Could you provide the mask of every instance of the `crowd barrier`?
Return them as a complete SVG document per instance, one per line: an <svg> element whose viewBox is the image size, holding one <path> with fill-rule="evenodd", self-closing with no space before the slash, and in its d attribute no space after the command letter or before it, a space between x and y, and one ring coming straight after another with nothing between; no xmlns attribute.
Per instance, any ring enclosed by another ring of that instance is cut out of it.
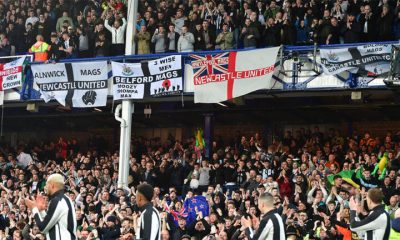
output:
<svg viewBox="0 0 400 240"><path fill-rule="evenodd" d="M273 77L274 84L270 91L300 91L315 90L319 91L330 90L340 90L352 88L354 89L371 88L385 88L384 77L372 77L372 78L356 76L348 72L344 72L336 75L327 75L322 72L319 55L319 49L330 49L348 47L353 47L372 44L388 44L390 45L399 44L398 40L389 42L381 42L348 44L324 45L283 46L277 59L277 70ZM97 61L137 62L154 59L171 55L172 53L165 53L161 54L129 55L121 56L71 59L63 59L59 61L62 63L86 62ZM28 76L22 87L5 93L5 100L13 100L34 101L39 99L40 95L33 83L33 78ZM230 51L217 50L213 51L206 51L178 53L173 53L175 55L181 55L183 64L187 63L189 58L188 56L192 54L215 54L224 53ZM186 89L183 95L193 95L192 89ZM37 63L33 62L30 64L50 64L52 63ZM231 50L232 51L246 51L246 49ZM29 76L29 71L26 72Z"/></svg>

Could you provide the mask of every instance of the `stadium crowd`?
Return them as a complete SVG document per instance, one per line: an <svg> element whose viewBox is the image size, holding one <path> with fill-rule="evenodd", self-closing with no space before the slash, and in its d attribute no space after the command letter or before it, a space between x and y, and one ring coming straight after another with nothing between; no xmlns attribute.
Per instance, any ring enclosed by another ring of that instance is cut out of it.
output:
<svg viewBox="0 0 400 240"><path fill-rule="evenodd" d="M190 0L186 1L172 0L140 0L138 9L139 13L135 28L136 53L141 54L171 52L182 52L221 49L250 48L282 45L331 44L399 40L400 37L400 1L388 0L363 1L359 0L265 0L245 0L241 1L231 0ZM9 0L0 2L0 56L8 56L17 53L25 53L29 51L35 53L37 61L43 61L48 59L57 60L61 58L78 58L117 55L124 54L126 32L127 26L126 1L120 0Z"/></svg>
<svg viewBox="0 0 400 240"><path fill-rule="evenodd" d="M361 217L369 212L365 203L366 193L370 188L380 188L383 193L383 204L392 219L391 239L399 239L400 233L400 159L400 134L389 131L385 136L375 137L367 133L354 133L347 137L333 128L323 134L316 126L314 130L301 129L292 133L288 131L281 137L277 137L269 143L258 132L253 136L243 136L239 133L231 142L216 141L212 143L212 158L205 158L194 137L179 142L171 137L165 143L157 139L135 138L132 143L132 153L130 158L129 185L126 189L117 188L119 153L109 151L105 140L98 136L91 138L87 146L73 139L43 142L20 142L15 149L2 142L0 161L1 180L0 185L0 239L45 239L24 203L24 198L42 193L47 177L53 173L62 173L66 180L66 192L75 203L78 222L78 239L134 239L140 212L136 204L136 187L145 181L154 187L153 205L159 209L162 226L161 234L163 240L220 239L246 239L241 219L242 215L252 217L253 228L257 229L260 215L257 205L257 198L264 192L272 193L275 209L283 218L288 239L364 239L361 234L350 230L350 196L356 196L359 200L357 210ZM191 198L203 202L188 208L186 204ZM388 161L381 166L382 160Z"/></svg>

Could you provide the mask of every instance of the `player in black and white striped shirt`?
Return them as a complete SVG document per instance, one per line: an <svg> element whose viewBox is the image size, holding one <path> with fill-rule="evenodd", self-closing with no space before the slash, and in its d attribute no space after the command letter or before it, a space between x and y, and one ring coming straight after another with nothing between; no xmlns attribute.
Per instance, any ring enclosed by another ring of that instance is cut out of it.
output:
<svg viewBox="0 0 400 240"><path fill-rule="evenodd" d="M136 235L136 239L147 240L160 240L161 234L160 232L161 228L161 222L158 210L154 208L151 202L154 194L154 190L152 186L148 184L142 184L138 186L137 191L136 199L138 207L141 209L141 213L139 221L138 233Z"/></svg>
<svg viewBox="0 0 400 240"><path fill-rule="evenodd" d="M385 211L385 207L382 203L384 196L381 190L377 188L372 188L368 191L366 200L367 202L368 208L370 211L368 215L362 219L359 218L357 214L361 209L360 204L355 201L354 197L351 198L349 203L350 211L350 229L355 232L357 232L359 236L363 236L363 239L368 240L373 240L377 239L381 240L385 240L389 239L390 232L391 226L391 220L389 214Z"/></svg>
<svg viewBox="0 0 400 240"><path fill-rule="evenodd" d="M262 193L258 200L258 205L259 209L263 215L261 221L258 225L258 229L254 230L252 227L252 220L249 218L242 217L241 224L242 222L242 228L244 228L247 238L251 240L286 240L285 229L281 216L277 212L275 208L273 198L270 193Z"/></svg>
<svg viewBox="0 0 400 240"><path fill-rule="evenodd" d="M47 211L45 211L46 207L44 197L40 195L37 196L36 200L25 199L26 206L31 209L35 219L35 221L42 233L46 235L47 240L76 240L76 234L77 222L73 203L69 197L64 194L64 177L59 174L53 174L48 177L45 188L46 192L49 197L49 205Z"/></svg>

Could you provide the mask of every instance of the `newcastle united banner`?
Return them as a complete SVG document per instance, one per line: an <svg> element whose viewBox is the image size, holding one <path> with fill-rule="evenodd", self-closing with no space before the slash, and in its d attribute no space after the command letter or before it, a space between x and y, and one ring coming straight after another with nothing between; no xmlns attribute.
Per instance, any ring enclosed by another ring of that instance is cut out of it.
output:
<svg viewBox="0 0 400 240"><path fill-rule="evenodd" d="M166 57L150 61L139 63L124 63L112 62L113 80L113 92L114 100L125 99L143 99L144 95L149 95L154 97L172 95L177 94L183 91L182 80L182 73L181 56L176 55Z"/></svg>
<svg viewBox="0 0 400 240"><path fill-rule="evenodd" d="M38 86L41 93L41 97L47 102L54 99L64 106L66 105L79 108L105 106L107 101L108 84L107 65L106 61L92 63L88 62L82 63L68 63L48 64L32 65L32 70L34 78L34 81Z"/></svg>
<svg viewBox="0 0 400 240"><path fill-rule="evenodd" d="M217 103L241 96L262 89L271 89L274 85L275 81L271 80L274 73L277 56L280 48L278 47L269 48L245 51L220 53L218 54L194 55L190 55L191 62L190 66L186 67L186 81L192 81L194 85L194 103Z"/></svg>
<svg viewBox="0 0 400 240"><path fill-rule="evenodd" d="M337 74L346 71L359 74L362 76L377 76L381 74L389 72L390 68L390 63L391 45L386 45L370 44L361 46L345 48L331 49L321 49L320 52L321 61L324 73L331 75Z"/></svg>
<svg viewBox="0 0 400 240"><path fill-rule="evenodd" d="M16 87L20 87L21 85L23 74L23 65L25 61L26 57L22 57L15 60L11 62L4 64L0 64L0 90L5 91L3 90L11 89Z"/></svg>

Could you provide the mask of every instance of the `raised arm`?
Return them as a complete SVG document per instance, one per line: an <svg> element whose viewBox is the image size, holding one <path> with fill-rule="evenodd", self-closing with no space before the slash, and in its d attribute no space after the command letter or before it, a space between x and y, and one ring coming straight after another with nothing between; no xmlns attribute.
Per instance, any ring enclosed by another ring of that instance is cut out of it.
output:
<svg viewBox="0 0 400 240"><path fill-rule="evenodd" d="M125 18L123 16L122 20L122 24L121 29L124 30L125 30L127 26L127 22Z"/></svg>
<svg viewBox="0 0 400 240"><path fill-rule="evenodd" d="M109 19L106 19L104 24L105 28L111 32L112 32L112 27L109 25L108 20Z"/></svg>
<svg viewBox="0 0 400 240"><path fill-rule="evenodd" d="M40 230L43 234L47 234L50 229L59 221L63 214L63 209L60 207L56 205L58 205L58 201L54 199L55 200L51 201L47 212L46 211L46 216L43 218L40 213L38 208L36 207L35 206L32 210L33 215L34 214L35 221Z"/></svg>

